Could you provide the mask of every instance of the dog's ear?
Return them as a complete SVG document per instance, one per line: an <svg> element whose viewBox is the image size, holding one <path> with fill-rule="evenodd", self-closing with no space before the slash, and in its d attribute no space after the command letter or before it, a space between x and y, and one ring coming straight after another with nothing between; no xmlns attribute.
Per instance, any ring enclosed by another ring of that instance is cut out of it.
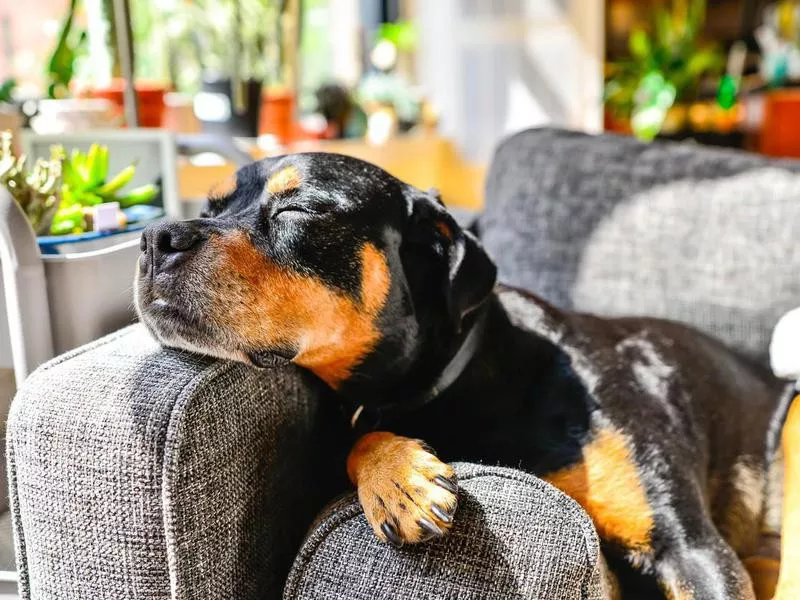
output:
<svg viewBox="0 0 800 600"><path fill-rule="evenodd" d="M444 299L450 316L456 330L460 330L464 318L484 303L491 294L496 282L497 268L482 246L472 234L462 229L444 207L437 195L413 189L409 192L410 204L409 222L403 242L429 250L423 254L433 255L435 261L440 261Z"/></svg>

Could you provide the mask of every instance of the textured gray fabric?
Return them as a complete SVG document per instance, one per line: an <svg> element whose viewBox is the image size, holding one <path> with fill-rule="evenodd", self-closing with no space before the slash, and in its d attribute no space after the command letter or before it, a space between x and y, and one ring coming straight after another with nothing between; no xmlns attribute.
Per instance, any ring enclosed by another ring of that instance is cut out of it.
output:
<svg viewBox="0 0 800 600"><path fill-rule="evenodd" d="M606 315L651 315L684 321L719 337L752 357L766 359L770 332L780 316L800 303L800 245L796 240L800 219L800 163L772 160L744 153L704 148L691 144L662 143L644 144L631 138L608 135L594 136L548 129L526 131L507 139L497 150L487 182L487 207L479 222L483 242L499 264L501 280L530 290L561 307Z"/></svg>
<svg viewBox="0 0 800 600"><path fill-rule="evenodd" d="M512 469L456 463L461 491L453 530L444 538L427 544L394 549L377 541L354 494L332 504L318 520L305 542L291 571L284 594L284 600L380 600L384 599L533 600L599 599L604 597L597 536L587 515L574 501L539 479Z"/></svg>
<svg viewBox="0 0 800 600"><path fill-rule="evenodd" d="M58 599L246 599L278 597L294 553L317 510L331 493L314 479L319 473L312 450L319 408L306 379L293 369L260 372L245 366L162 349L138 325L40 368L26 381L14 402L8 427L8 451L12 504L22 598L39 600Z"/></svg>

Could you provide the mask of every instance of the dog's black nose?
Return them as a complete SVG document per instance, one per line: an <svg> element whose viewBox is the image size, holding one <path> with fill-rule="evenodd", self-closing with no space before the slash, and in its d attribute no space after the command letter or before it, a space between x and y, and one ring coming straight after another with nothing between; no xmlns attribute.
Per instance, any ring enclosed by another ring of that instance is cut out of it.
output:
<svg viewBox="0 0 800 600"><path fill-rule="evenodd" d="M157 270L174 266L180 263L184 254L200 245L206 237L194 221L185 221L183 222L168 222L153 224L147 227L142 234L140 245L145 262L150 263Z"/></svg>

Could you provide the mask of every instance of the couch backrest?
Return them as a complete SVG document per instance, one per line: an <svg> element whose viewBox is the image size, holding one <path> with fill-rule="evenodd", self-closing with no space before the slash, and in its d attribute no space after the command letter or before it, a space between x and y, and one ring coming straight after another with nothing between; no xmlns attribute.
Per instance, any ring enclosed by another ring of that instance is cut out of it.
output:
<svg viewBox="0 0 800 600"><path fill-rule="evenodd" d="M800 163L774 160L740 152L706 148L688 143L641 143L633 139L611 135L594 136L550 129L524 131L504 141L497 150L487 181L487 207L478 224L485 244L499 265L501 281L529 289L560 307L605 315L650 315L683 321L719 337L744 353L765 361L772 328L782 314L800 304Z"/></svg>

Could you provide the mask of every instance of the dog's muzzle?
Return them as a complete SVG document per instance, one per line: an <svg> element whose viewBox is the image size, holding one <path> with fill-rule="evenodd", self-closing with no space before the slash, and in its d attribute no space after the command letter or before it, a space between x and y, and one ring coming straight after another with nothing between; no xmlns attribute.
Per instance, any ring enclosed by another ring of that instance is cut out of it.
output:
<svg viewBox="0 0 800 600"><path fill-rule="evenodd" d="M139 259L140 273L142 277L149 277L153 279L160 273L176 269L186 260L190 253L197 250L208 238L193 221L187 222L169 222L150 225L143 231L140 243L142 254Z"/></svg>

